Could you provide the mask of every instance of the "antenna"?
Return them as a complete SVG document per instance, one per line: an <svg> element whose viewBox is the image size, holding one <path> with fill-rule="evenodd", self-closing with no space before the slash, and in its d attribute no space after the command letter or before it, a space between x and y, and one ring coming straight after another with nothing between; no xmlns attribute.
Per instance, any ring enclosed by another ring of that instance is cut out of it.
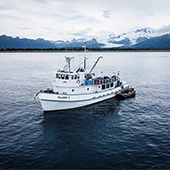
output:
<svg viewBox="0 0 170 170"><path fill-rule="evenodd" d="M69 72L71 72L71 68L70 64L71 60L75 57L66 57L65 55L66 61L68 64Z"/></svg>

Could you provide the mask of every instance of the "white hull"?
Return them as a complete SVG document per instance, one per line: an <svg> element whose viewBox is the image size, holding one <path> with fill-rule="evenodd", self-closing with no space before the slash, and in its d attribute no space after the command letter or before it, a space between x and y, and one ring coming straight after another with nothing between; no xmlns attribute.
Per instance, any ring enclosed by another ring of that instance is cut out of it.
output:
<svg viewBox="0 0 170 170"><path fill-rule="evenodd" d="M121 87L116 87L118 88L113 88L105 90L101 92L94 93L88 94L74 95L62 94L64 95L59 94L47 93L39 93L38 97L39 97L43 110L44 111L51 111L64 110L77 108L90 105L115 97L115 93L121 89Z"/></svg>

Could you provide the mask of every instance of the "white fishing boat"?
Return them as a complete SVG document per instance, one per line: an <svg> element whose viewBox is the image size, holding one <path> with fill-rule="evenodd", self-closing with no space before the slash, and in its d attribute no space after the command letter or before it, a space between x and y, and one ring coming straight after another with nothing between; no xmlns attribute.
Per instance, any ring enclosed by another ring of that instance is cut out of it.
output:
<svg viewBox="0 0 170 170"><path fill-rule="evenodd" d="M53 111L71 109L77 108L90 105L93 104L115 97L119 91L123 88L125 88L128 86L125 82L121 82L120 77L119 71L114 71L112 75L107 75L103 76L95 74L93 71L99 61L99 60L103 58L102 56L99 56L89 71L86 68L86 62L87 58L86 53L86 49L85 47L84 66L80 67L74 71L72 71L71 66L71 61L74 57L66 57L67 67L63 67L65 68L56 72L55 73L55 79L52 83L52 89L42 90L35 95L34 99L39 98L43 111Z"/></svg>

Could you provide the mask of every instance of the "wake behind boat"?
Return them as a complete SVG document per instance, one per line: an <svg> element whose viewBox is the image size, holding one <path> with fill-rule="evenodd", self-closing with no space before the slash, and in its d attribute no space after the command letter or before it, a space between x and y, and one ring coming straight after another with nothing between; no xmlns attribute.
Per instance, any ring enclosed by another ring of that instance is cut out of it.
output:
<svg viewBox="0 0 170 170"><path fill-rule="evenodd" d="M125 88L129 86L125 83L127 82L121 82L120 79L120 75L118 70L116 71L110 76L107 75L103 76L96 75L93 71L100 59L103 58L102 56L98 57L96 61L90 70L91 71L87 71L86 66L86 62L87 58L85 54L84 59L84 65L83 67L79 67L77 70L73 71L71 69L71 61L74 57L66 57L67 67L63 67L65 68L61 70L58 70L55 74L55 79L52 83L52 89L42 90L35 95L34 99L39 98L43 111L52 111L70 109L81 107L93 104L112 98L116 96L118 91L121 91L122 88ZM85 51L86 53L86 48Z"/></svg>

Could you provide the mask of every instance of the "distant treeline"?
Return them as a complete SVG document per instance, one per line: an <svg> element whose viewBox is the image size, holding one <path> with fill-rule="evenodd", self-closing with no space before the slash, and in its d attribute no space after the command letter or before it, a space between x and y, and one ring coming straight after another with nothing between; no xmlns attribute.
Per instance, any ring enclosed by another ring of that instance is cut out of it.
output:
<svg viewBox="0 0 170 170"><path fill-rule="evenodd" d="M0 52L66 52L64 51L73 52L77 52L81 51L80 52L84 51L84 48L42 48L44 49L38 48L24 48L26 49L20 48L8 48L4 49L2 48L1 47ZM87 48L88 51L95 51L93 52L104 51L108 52L111 51L170 51L170 48L158 48L160 49L156 48L91 48L89 49Z"/></svg>

